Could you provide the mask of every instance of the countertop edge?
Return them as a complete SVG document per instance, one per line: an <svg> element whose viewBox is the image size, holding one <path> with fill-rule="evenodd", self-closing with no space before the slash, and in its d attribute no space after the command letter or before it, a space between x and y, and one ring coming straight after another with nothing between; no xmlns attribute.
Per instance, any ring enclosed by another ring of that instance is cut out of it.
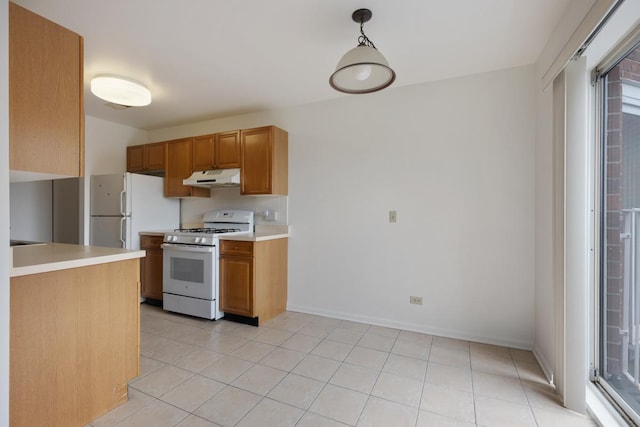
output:
<svg viewBox="0 0 640 427"><path fill-rule="evenodd" d="M262 241L278 239L286 238L290 237L288 233L276 234L254 234L248 235L239 235L221 236L218 240L241 241Z"/></svg>
<svg viewBox="0 0 640 427"><path fill-rule="evenodd" d="M147 253L143 250L133 250L131 251L118 253L114 254L75 259L30 265L18 267L12 267L10 274L10 278L42 273L57 271L94 265L140 258L145 257Z"/></svg>

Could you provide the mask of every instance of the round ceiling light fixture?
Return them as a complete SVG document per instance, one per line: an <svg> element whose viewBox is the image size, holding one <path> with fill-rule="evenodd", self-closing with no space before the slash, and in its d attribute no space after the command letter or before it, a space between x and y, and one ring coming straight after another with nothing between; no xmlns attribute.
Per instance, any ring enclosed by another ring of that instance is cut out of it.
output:
<svg viewBox="0 0 640 427"><path fill-rule="evenodd" d="M390 86L394 81L396 77L394 70L390 68L387 61L363 31L363 24L371 19L373 13L368 9L358 9L352 13L352 18L355 22L360 24L360 34L357 46L346 53L339 61L335 71L331 76L329 80L331 87L338 91L351 94L359 94L375 92Z"/></svg>
<svg viewBox="0 0 640 427"><path fill-rule="evenodd" d="M111 74L98 74L91 81L91 92L96 96L111 103L126 106L145 106L151 104L151 93L145 85L135 80L122 76Z"/></svg>

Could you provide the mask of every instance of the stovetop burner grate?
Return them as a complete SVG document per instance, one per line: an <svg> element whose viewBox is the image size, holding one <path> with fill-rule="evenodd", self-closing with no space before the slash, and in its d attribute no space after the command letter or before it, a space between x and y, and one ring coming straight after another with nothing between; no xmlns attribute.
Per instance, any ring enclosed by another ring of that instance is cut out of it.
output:
<svg viewBox="0 0 640 427"><path fill-rule="evenodd" d="M193 233L214 234L218 234L236 232L240 232L241 230L237 228L181 228L173 230L176 232Z"/></svg>

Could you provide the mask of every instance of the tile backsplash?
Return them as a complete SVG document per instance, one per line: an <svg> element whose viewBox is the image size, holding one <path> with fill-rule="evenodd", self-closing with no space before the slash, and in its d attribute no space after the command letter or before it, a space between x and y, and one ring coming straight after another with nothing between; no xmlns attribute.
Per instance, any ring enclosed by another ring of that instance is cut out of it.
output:
<svg viewBox="0 0 640 427"><path fill-rule="evenodd" d="M235 209L252 210L255 214L255 224L274 225L288 225L288 196L241 196L239 187L230 187L228 188L217 188L211 189L211 198L183 198L181 201L181 227L194 227L202 225L202 218L203 214L209 211L217 209ZM267 210L275 212L276 220L265 220L264 212Z"/></svg>

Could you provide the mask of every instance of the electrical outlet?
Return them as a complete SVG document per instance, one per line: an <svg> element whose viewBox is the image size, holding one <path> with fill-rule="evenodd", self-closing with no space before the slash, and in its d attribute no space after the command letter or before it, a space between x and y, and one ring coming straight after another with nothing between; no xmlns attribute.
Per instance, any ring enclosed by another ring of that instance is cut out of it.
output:
<svg viewBox="0 0 640 427"><path fill-rule="evenodd" d="M265 209L267 210L263 211L263 217L265 221L273 221L277 220L277 211L270 209Z"/></svg>
<svg viewBox="0 0 640 427"><path fill-rule="evenodd" d="M397 212L396 210L392 210L390 211L389 212L389 223L396 223L397 221Z"/></svg>
<svg viewBox="0 0 640 427"><path fill-rule="evenodd" d="M423 303L423 298L418 296L410 296L410 304L422 305Z"/></svg>

